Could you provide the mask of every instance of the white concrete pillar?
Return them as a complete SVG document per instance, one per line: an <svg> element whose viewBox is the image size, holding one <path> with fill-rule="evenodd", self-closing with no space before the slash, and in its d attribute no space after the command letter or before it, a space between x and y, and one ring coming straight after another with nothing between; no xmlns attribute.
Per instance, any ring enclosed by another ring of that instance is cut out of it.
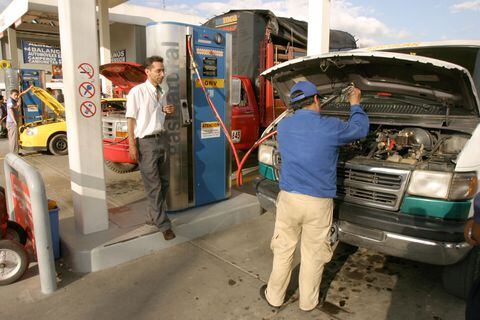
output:
<svg viewBox="0 0 480 320"><path fill-rule="evenodd" d="M330 21L330 0L309 0L309 5L308 38L307 55L315 55L329 52Z"/></svg>
<svg viewBox="0 0 480 320"><path fill-rule="evenodd" d="M99 76L99 54L97 38L97 25L95 0L58 0L58 6L60 29L60 34L67 127L69 159L75 219L77 230L84 234L88 234L108 229L108 215L107 211L101 124L101 114Z"/></svg>
<svg viewBox="0 0 480 320"><path fill-rule="evenodd" d="M19 68L18 54L17 45L17 41L16 30L12 28L8 28L7 31L8 43L7 50L7 54L8 58L10 61L12 68L17 69Z"/></svg>
<svg viewBox="0 0 480 320"><path fill-rule="evenodd" d="M99 22L100 48L100 64L105 64L111 62L111 54L110 33L108 4L108 0L98 0ZM113 94L112 83L107 79L101 75L102 87L103 93L112 98Z"/></svg>

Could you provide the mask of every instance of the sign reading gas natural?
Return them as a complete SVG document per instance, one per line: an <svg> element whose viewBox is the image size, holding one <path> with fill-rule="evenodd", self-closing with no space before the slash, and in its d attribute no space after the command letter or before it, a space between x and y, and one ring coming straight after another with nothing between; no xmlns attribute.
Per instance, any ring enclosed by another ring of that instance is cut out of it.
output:
<svg viewBox="0 0 480 320"><path fill-rule="evenodd" d="M61 51L59 46L52 45L41 43L22 40L22 44L23 56L24 63L38 64L42 64L61 65Z"/></svg>

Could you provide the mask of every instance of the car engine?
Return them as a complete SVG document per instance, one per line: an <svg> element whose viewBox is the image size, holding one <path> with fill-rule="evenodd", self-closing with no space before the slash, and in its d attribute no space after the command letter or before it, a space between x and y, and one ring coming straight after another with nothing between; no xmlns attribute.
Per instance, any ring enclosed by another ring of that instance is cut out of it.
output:
<svg viewBox="0 0 480 320"><path fill-rule="evenodd" d="M346 161L359 156L369 159L413 165L424 162L433 161L454 162L457 156L469 138L466 134L442 132L441 130L431 130L415 127L406 127L402 128L388 127L382 127L381 125L373 129L363 140L353 142L341 148L340 153L340 161Z"/></svg>

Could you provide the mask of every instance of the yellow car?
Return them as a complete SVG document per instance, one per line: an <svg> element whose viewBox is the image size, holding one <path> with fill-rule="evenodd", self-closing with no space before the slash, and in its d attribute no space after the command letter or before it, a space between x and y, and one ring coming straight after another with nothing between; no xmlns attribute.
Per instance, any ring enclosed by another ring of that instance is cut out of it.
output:
<svg viewBox="0 0 480 320"><path fill-rule="evenodd" d="M68 154L67 132L67 127L64 114L65 110L63 105L59 103L56 99L47 92L41 88L33 87L30 91L39 98L54 114L52 117L39 121L26 124L20 127L20 146L23 150L32 151L47 151L55 155L64 155ZM124 110L125 106L125 99L114 98L112 99L102 99L102 110L104 114Z"/></svg>
<svg viewBox="0 0 480 320"><path fill-rule="evenodd" d="M65 155L68 153L67 134L67 128L64 116L65 108L56 99L47 92L41 88L33 87L30 91L41 100L46 107L50 109L53 113L52 117L38 121L32 122L24 125L19 128L20 134L20 146L23 150L32 151L44 151L46 150L55 155Z"/></svg>

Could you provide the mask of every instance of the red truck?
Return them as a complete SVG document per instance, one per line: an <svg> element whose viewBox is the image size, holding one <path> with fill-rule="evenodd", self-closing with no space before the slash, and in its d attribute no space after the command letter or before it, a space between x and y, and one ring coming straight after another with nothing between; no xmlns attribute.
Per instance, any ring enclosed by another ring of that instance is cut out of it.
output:
<svg viewBox="0 0 480 320"><path fill-rule="evenodd" d="M231 136L237 150L246 151L257 141L263 129L267 127L285 108L269 81L259 76L261 72L282 62L306 55L307 39L307 23L290 18L277 17L271 12L267 10L233 10L208 20L204 25L208 27L226 30L232 32L232 68L233 72L232 91L240 90L240 103L232 106ZM122 173L134 170L136 166L129 158L128 151L128 139L125 139L126 127L126 121L122 113L113 113L103 117L104 137L104 154L107 166L115 172ZM108 78L126 94L135 85L146 80L142 65L133 63L116 63L101 66L101 74ZM356 49L356 42L353 36L343 31L331 30L330 35L330 51Z"/></svg>

